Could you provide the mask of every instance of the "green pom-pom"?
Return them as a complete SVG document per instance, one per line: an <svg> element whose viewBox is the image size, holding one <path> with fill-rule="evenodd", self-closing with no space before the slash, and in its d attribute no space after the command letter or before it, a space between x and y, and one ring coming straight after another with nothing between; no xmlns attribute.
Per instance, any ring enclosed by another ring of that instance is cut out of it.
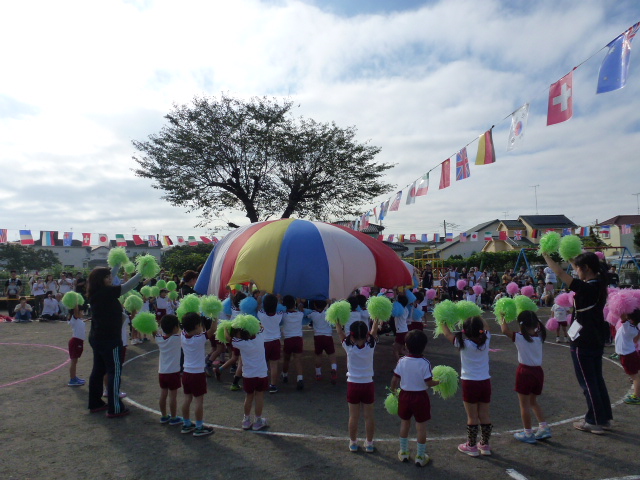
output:
<svg viewBox="0 0 640 480"><path fill-rule="evenodd" d="M385 399L384 404L386 411L390 414L395 416L398 415L398 393L390 391Z"/></svg>
<svg viewBox="0 0 640 480"><path fill-rule="evenodd" d="M440 395L444 399L448 399L455 395L458 389L458 373L452 367L444 365L440 365L433 368L432 372L433 374L433 379L441 383L431 388L434 392Z"/></svg>
<svg viewBox="0 0 640 480"><path fill-rule="evenodd" d="M566 261L570 261L582 253L583 248L582 243L579 237L574 235L563 236L560 242L559 251L561 257Z"/></svg>
<svg viewBox="0 0 640 480"><path fill-rule="evenodd" d="M124 301L124 308L129 312L139 312L143 305L143 300L139 297L135 295L131 295Z"/></svg>
<svg viewBox="0 0 640 480"><path fill-rule="evenodd" d="M213 295L209 295L201 298L201 308L203 315L209 318L213 319L218 318L223 309L223 304L217 296Z"/></svg>
<svg viewBox="0 0 640 480"><path fill-rule="evenodd" d="M115 247L109 251L107 262L109 266L113 267L126 264L130 262L124 247Z"/></svg>
<svg viewBox="0 0 640 480"><path fill-rule="evenodd" d="M496 318L496 321L500 324L504 323L502 319L503 315L507 323L511 322L515 320L517 316L517 307L514 299L505 297L498 299L494 307L494 314Z"/></svg>
<svg viewBox="0 0 640 480"><path fill-rule="evenodd" d="M247 332L252 336L257 335L259 332L261 327L258 319L252 315L240 314L232 321L232 327L235 329L239 329L243 330Z"/></svg>
<svg viewBox="0 0 640 480"><path fill-rule="evenodd" d="M152 287L151 288L151 296L154 297L159 297L160 293L160 289L156 286Z"/></svg>
<svg viewBox="0 0 640 480"><path fill-rule="evenodd" d="M522 311L530 311L535 312L539 309L535 302L528 297L524 295L516 295L513 299L516 305L517 312L518 316Z"/></svg>
<svg viewBox="0 0 640 480"><path fill-rule="evenodd" d="M161 289L167 289L167 282L164 280L161 279L156 282L156 286L160 288Z"/></svg>
<svg viewBox="0 0 640 480"><path fill-rule="evenodd" d="M176 291L171 291L168 293L168 297L172 300L174 301L178 299L179 295L180 294Z"/></svg>
<svg viewBox="0 0 640 480"><path fill-rule="evenodd" d="M149 312L143 312L137 314L132 321L132 325L135 329L141 333L146 334L152 334L158 330L158 326L155 315ZM129 298L135 298L134 296Z"/></svg>
<svg viewBox="0 0 640 480"><path fill-rule="evenodd" d="M557 252L559 248L561 240L561 237L559 233L552 231L545 234L540 238L539 245L538 254L549 254Z"/></svg>
<svg viewBox="0 0 640 480"><path fill-rule="evenodd" d="M218 325L215 336L217 341L223 344L227 343L227 335L232 327L232 321L221 321Z"/></svg>
<svg viewBox="0 0 640 480"><path fill-rule="evenodd" d="M330 324L335 326L337 322L344 326L348 322L350 318L351 310L351 306L348 301L343 300L331 304L327 310L326 317L326 321Z"/></svg>
<svg viewBox="0 0 640 480"><path fill-rule="evenodd" d="M459 321L463 322L469 318L482 315L482 309L478 305L470 301L462 300L455 303L458 315Z"/></svg>
<svg viewBox="0 0 640 480"><path fill-rule="evenodd" d="M70 291L63 296L62 301L63 305L69 309L74 309L75 307L84 303L82 296L76 292ZM81 300L83 303L80 303Z"/></svg>
<svg viewBox="0 0 640 480"><path fill-rule="evenodd" d="M376 296L370 297L367 301L367 311L370 317L371 318L383 322L389 320L392 310L393 305L391 301L385 296Z"/></svg>
<svg viewBox="0 0 640 480"><path fill-rule="evenodd" d="M191 312L200 313L200 298L195 294L189 294L183 298L179 306L187 313Z"/></svg>
<svg viewBox="0 0 640 480"><path fill-rule="evenodd" d="M124 269L126 273L130 275L134 273L135 271L135 264L131 262L129 262L124 265Z"/></svg>
<svg viewBox="0 0 640 480"><path fill-rule="evenodd" d="M158 266L156 258L150 254L139 256L136 259L137 271L146 279L150 278L154 278L160 271L160 267Z"/></svg>
<svg viewBox="0 0 640 480"><path fill-rule="evenodd" d="M152 296L152 287L148 285L144 285L140 290L140 292L143 296L148 298L148 297Z"/></svg>
<svg viewBox="0 0 640 480"><path fill-rule="evenodd" d="M441 325L446 324L449 328L453 328L460 320L457 307L455 303L449 300L444 300L435 306L433 314L437 325ZM441 328L439 331L442 332Z"/></svg>
<svg viewBox="0 0 640 480"><path fill-rule="evenodd" d="M166 283L166 288L170 291L174 291L177 289L177 285L175 281L170 281Z"/></svg>

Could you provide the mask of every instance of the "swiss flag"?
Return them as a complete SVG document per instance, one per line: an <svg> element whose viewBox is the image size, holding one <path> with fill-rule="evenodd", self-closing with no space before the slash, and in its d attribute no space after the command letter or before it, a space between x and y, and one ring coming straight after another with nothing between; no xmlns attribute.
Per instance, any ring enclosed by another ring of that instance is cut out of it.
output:
<svg viewBox="0 0 640 480"><path fill-rule="evenodd" d="M108 247L109 245L109 239L107 234L101 233L97 235L99 239L98 244L100 246L104 246Z"/></svg>
<svg viewBox="0 0 640 480"><path fill-rule="evenodd" d="M564 122L571 118L573 113L572 104L573 97L572 78L572 71L550 87L549 94L547 125L552 125Z"/></svg>
<svg viewBox="0 0 640 480"><path fill-rule="evenodd" d="M82 236L82 246L85 247L91 246L91 233L83 233Z"/></svg>
<svg viewBox="0 0 640 480"><path fill-rule="evenodd" d="M499 234L499 240L503 241L507 241L508 239L508 232L506 231L500 231Z"/></svg>

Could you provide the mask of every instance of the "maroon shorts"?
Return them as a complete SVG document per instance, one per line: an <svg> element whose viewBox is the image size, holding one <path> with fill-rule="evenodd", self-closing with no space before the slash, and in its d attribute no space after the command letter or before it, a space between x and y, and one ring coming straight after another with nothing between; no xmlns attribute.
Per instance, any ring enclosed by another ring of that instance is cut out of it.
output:
<svg viewBox="0 0 640 480"><path fill-rule="evenodd" d="M265 356L267 361L276 361L280 360L281 356L281 343L279 339L275 339L264 343L265 352Z"/></svg>
<svg viewBox="0 0 640 480"><path fill-rule="evenodd" d="M83 352L84 340L74 337L69 340L68 346L69 358L72 359L76 359L80 358Z"/></svg>
<svg viewBox="0 0 640 480"><path fill-rule="evenodd" d="M541 395L544 382L544 372L541 366L531 366L519 364L516 374L515 391L520 394L527 395L533 394L536 395Z"/></svg>
<svg viewBox="0 0 640 480"><path fill-rule="evenodd" d="M637 374L640 370L640 355L637 351L629 354L620 356L620 360L626 374L633 375Z"/></svg>
<svg viewBox="0 0 640 480"><path fill-rule="evenodd" d="M194 397L198 397L203 395L207 393L207 385L206 376L204 372L200 373L191 373L183 372L182 377L182 382L183 390L185 395L193 395Z"/></svg>
<svg viewBox="0 0 640 480"><path fill-rule="evenodd" d="M416 330L424 330L424 324L421 322L410 322L408 325L408 329L409 331Z"/></svg>
<svg viewBox="0 0 640 480"><path fill-rule="evenodd" d="M173 373L159 373L159 384L161 389L175 390L179 389L182 385L180 372Z"/></svg>
<svg viewBox="0 0 640 480"><path fill-rule="evenodd" d="M249 378L243 377L243 389L245 393L250 394L257 392L266 392L269 388L269 382L267 377L253 377Z"/></svg>
<svg viewBox="0 0 640 480"><path fill-rule="evenodd" d="M335 354L335 348L332 336L324 335L318 335L314 337L314 349L316 355L321 355L323 351L330 355Z"/></svg>
<svg viewBox="0 0 640 480"><path fill-rule="evenodd" d="M566 321L558 321L558 325L561 326L566 327L568 326L568 322Z"/></svg>
<svg viewBox="0 0 640 480"><path fill-rule="evenodd" d="M405 391L401 390L399 395L398 412L399 417L403 420L410 420L413 416L417 423L425 422L431 419L430 406L430 399L426 390L422 391Z"/></svg>
<svg viewBox="0 0 640 480"><path fill-rule="evenodd" d="M212 336L209 340L211 346L214 351L217 347L219 343L215 337L216 336Z"/></svg>
<svg viewBox="0 0 640 480"><path fill-rule="evenodd" d="M367 383L356 383L347 381L347 402L350 404L373 404L375 399L375 385L373 382Z"/></svg>
<svg viewBox="0 0 640 480"><path fill-rule="evenodd" d="M395 338L395 343L402 345L406 344L405 343L405 339L407 331L402 333L396 333Z"/></svg>
<svg viewBox="0 0 640 480"><path fill-rule="evenodd" d="M284 339L284 346L283 350L285 354L299 354L303 352L303 337L290 337Z"/></svg>
<svg viewBox="0 0 640 480"><path fill-rule="evenodd" d="M463 401L467 403L490 403L491 395L491 383L490 379L480 381L470 380L462 380Z"/></svg>

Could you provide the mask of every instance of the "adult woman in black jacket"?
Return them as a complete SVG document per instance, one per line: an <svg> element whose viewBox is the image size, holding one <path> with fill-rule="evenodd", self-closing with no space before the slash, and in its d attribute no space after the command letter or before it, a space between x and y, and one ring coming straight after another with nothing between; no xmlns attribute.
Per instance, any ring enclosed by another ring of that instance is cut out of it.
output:
<svg viewBox="0 0 640 480"><path fill-rule="evenodd" d="M119 300L120 296L136 287L142 278L138 273L123 285L112 285L113 279L117 274L119 267L111 269L104 267L95 267L88 277L88 289L87 293L92 311L91 329L89 335L89 342L93 351L93 366L89 382L89 403L88 407L92 413L107 410L107 416L111 418L123 416L129 413L129 409L125 407L119 396L121 371L122 367L121 363L123 346L122 340L123 308ZM108 377L107 388L108 395L106 404L102 399L102 384L105 373Z"/></svg>
<svg viewBox="0 0 640 480"><path fill-rule="evenodd" d="M607 268L593 252L579 254L571 263L579 278L572 277L547 255L543 255L547 263L561 281L568 285L571 290L575 292L574 303L575 307L574 322L569 331L571 342L571 354L577 379L583 390L587 402L588 410L583 421L575 422L574 427L580 430L602 435L605 429L609 429L612 418L612 411L609 396L602 372L602 360L605 342L609 334L609 328L604 318L603 310L607 299Z"/></svg>

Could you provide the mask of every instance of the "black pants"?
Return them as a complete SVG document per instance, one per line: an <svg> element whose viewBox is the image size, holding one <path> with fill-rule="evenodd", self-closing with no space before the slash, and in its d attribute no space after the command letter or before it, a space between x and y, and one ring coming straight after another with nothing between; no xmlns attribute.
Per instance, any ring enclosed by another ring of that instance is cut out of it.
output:
<svg viewBox="0 0 640 480"><path fill-rule="evenodd" d="M602 362L603 348L595 349L591 349L579 347L571 347L571 354L577 379L584 393L587 402L588 410L585 416L585 421L590 424L597 425L606 425L612 418L612 410L607 388L602 373Z"/></svg>
<svg viewBox="0 0 640 480"><path fill-rule="evenodd" d="M115 339L102 339L90 338L89 342L93 350L93 366L89 381L89 399L88 408L93 409L100 408L106 403L102 400L103 384L103 380L105 373L108 377L107 386L108 397L107 395L108 413L113 414L121 413L126 408L119 397L122 365L122 358L123 348L121 338Z"/></svg>

